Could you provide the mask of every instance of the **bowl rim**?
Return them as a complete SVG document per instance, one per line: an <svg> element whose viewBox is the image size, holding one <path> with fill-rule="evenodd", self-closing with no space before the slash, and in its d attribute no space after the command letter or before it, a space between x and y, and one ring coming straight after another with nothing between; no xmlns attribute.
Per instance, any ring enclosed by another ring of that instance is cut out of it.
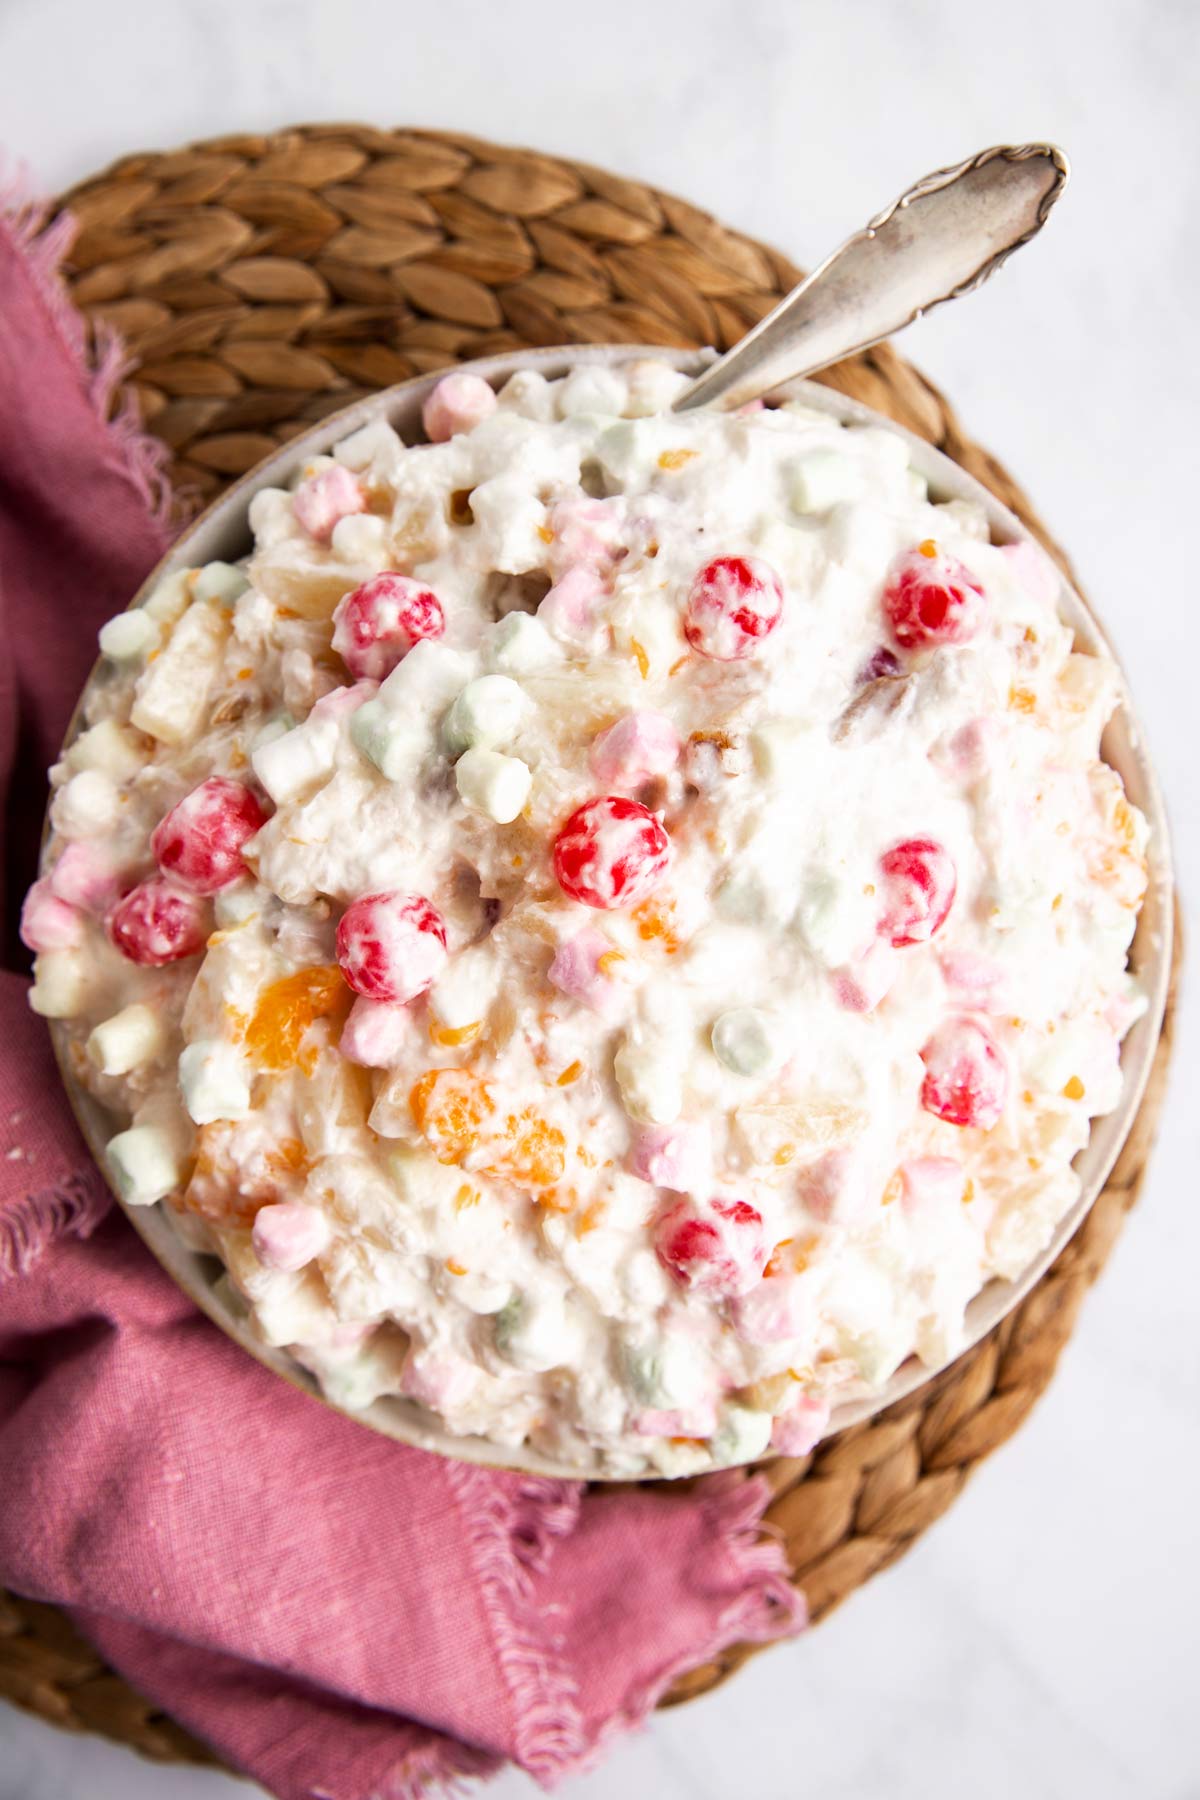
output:
<svg viewBox="0 0 1200 1800"><path fill-rule="evenodd" d="M1170 838L1162 793L1119 659L1103 626L1063 571L1059 610L1083 648L1108 655L1120 674L1119 701L1101 742L1102 755L1117 771L1150 825L1148 887L1128 956L1143 985L1147 1005L1122 1042L1122 1096L1111 1113L1094 1118L1088 1142L1073 1161L1081 1175L1081 1192L1043 1249L1015 1279L990 1281L969 1303L964 1340L942 1364L926 1367L911 1354L880 1390L837 1405L824 1437L868 1419L924 1387L990 1333L1024 1299L1069 1242L1102 1190L1137 1116L1161 1033L1171 972L1174 886ZM525 1444L511 1448L479 1436L459 1437L432 1423L423 1408L399 1396L386 1396L357 1411L328 1398L311 1373L286 1350L260 1341L220 1280L226 1269L217 1257L188 1247L164 1204L130 1206L113 1190L118 1204L162 1267L215 1324L272 1372L342 1416L412 1447L507 1471L565 1479L628 1480L588 1464L559 1463ZM164 577L215 558L234 559L249 548L248 502L259 489L285 483L299 464L377 418L402 419L402 436L420 441L420 402L448 371L440 369L362 398L328 415L246 472L193 519L139 586L128 607L138 607ZM780 384L766 398L799 400L852 426L883 428L906 441L911 463L941 499L970 499L985 508L991 542L1039 542L1032 531L984 485L926 440L840 390L807 379ZM582 365L616 366L648 358L697 375L716 353L622 344L546 347L508 352L455 365L496 385L518 371L531 370L552 379ZM69 1102L101 1174L108 1181L104 1149L115 1121L78 1081L68 1064L68 1021L50 1020L52 1043ZM99 659L85 683L63 740L68 746L80 727L83 705L100 665Z"/></svg>

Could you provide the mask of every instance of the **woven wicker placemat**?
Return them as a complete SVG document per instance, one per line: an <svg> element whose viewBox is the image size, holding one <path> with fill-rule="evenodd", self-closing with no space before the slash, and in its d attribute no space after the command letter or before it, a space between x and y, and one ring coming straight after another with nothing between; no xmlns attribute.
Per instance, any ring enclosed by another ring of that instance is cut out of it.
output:
<svg viewBox="0 0 1200 1800"><path fill-rule="evenodd" d="M139 363L131 385L147 425L170 448L172 480L185 505L213 495L288 437L365 393L460 359L523 346L623 342L729 346L799 279L785 256L724 227L688 202L586 165L453 134L378 130L347 124L211 140L173 153L132 155L61 197L82 226L65 269L72 296L94 327L115 326ZM817 1620L900 1555L951 1505L977 1464L1014 1433L1050 1380L1080 1308L1140 1190L1165 1088L1174 1014L1173 993L1146 1098L1113 1175L1076 1238L1014 1315L936 1381L880 1416L827 1442L811 1457L765 1465L774 1497L767 1514ZM207 1752L109 1670L56 1609L0 1593L0 1694L58 1724L102 1733L159 1759L211 1761ZM1065 569L1070 567L1007 472L968 437L940 392L885 345L829 370L821 379L910 427L975 474L1032 527ZM677 1682L669 1704L715 1687L757 1648L744 1644Z"/></svg>

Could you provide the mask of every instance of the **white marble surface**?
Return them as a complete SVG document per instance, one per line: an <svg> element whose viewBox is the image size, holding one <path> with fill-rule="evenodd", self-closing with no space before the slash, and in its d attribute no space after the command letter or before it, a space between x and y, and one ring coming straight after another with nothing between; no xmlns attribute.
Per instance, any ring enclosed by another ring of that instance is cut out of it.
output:
<svg viewBox="0 0 1200 1800"><path fill-rule="evenodd" d="M611 0L600 10L511 1L302 0L4 0L0 7L0 135L50 189L128 150L318 117L453 126L583 157L673 188L806 260L822 253L914 177L991 142L1052 135L1071 152L1075 179L1049 231L984 292L911 330L903 345L955 398L971 429L1019 473L1072 553L1126 660L1168 791L1185 894L1200 896L1195 530L1200 379L1194 345L1200 143L1195 114L1200 12L1189 0L1010 0L1002 7L909 0ZM663 1718L568 1790L574 1800L822 1795L824 1800L1010 1800L1200 1800L1197 1490L1200 1485L1200 1199L1196 981L1178 1052L1171 1105L1145 1198L1039 1412L918 1550L808 1639L767 1654L717 1696ZM257 1791L212 1774L154 1769L93 1740L70 1739L0 1708L0 1800L220 1800ZM496 1800L533 1794L515 1774L493 1785Z"/></svg>

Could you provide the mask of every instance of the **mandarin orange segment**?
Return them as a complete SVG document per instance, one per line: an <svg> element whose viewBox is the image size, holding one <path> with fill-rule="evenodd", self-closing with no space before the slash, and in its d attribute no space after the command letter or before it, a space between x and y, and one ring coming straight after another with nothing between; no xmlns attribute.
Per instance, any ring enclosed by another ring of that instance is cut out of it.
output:
<svg viewBox="0 0 1200 1800"><path fill-rule="evenodd" d="M262 1069L285 1070L297 1063L305 1034L317 1019L347 1014L352 996L337 965L307 967L268 986L261 994L245 1034L246 1051Z"/></svg>
<svg viewBox="0 0 1200 1800"><path fill-rule="evenodd" d="M438 1160L446 1164L459 1163L477 1145L481 1131L495 1110L487 1084L471 1069L433 1069L421 1076L410 1092L409 1103L414 1119Z"/></svg>
<svg viewBox="0 0 1200 1800"><path fill-rule="evenodd" d="M535 1189L550 1187L561 1179L565 1166L565 1140L564 1133L528 1109L519 1116L509 1115L505 1128L507 1144L499 1146L499 1153L488 1167L490 1173Z"/></svg>

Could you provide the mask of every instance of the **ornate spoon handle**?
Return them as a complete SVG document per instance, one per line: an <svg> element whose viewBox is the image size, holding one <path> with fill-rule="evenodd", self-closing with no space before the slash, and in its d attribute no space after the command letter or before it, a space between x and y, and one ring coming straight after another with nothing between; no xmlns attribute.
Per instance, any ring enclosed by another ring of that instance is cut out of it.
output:
<svg viewBox="0 0 1200 1800"><path fill-rule="evenodd" d="M808 374L896 333L932 307L975 289L1040 230L1068 180L1069 166L1063 151L1050 144L990 147L957 166L927 175L835 251L762 321L691 384L675 403L675 412L700 406L737 407L788 380Z"/></svg>

